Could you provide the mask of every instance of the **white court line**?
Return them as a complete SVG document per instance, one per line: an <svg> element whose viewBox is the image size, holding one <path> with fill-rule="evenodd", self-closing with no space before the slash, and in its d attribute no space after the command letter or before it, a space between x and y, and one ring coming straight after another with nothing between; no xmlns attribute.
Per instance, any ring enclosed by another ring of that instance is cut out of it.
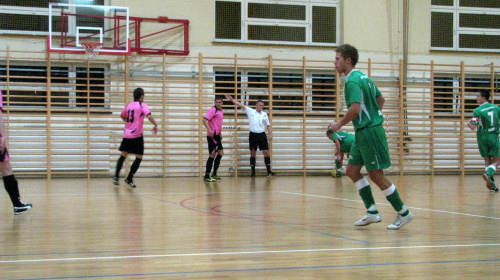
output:
<svg viewBox="0 0 500 280"><path fill-rule="evenodd" d="M0 263L22 263L45 262L74 261L83 261L106 260L124 259L143 258L155 258L178 257L200 257L211 256L234 255L261 254L270 254L293 253L322 252L347 251L378 250L414 249L426 249L449 248L474 247L485 247L500 246L499 242L491 244L466 244L444 245L413 246L391 247L365 247L343 248L308 249L300 250L281 250L259 251L224 252L204 253L194 253L172 254L150 255L137 255L121 256L99 257L75 258L40 259L16 260L0 261Z"/></svg>
<svg viewBox="0 0 500 280"><path fill-rule="evenodd" d="M451 214L466 216L471 217L475 217L489 219L500 220L500 217L496 217L486 216L471 214L457 212L440 210L431 209L414 207L408 207L409 209L413 209L432 212ZM305 196L323 198L335 200L347 201L352 202L363 203L362 201L358 200L347 199L332 197L317 195L307 194L292 192L287 192L283 191L282 193ZM392 208L392 205L385 203L376 203L379 205L391 206Z"/></svg>

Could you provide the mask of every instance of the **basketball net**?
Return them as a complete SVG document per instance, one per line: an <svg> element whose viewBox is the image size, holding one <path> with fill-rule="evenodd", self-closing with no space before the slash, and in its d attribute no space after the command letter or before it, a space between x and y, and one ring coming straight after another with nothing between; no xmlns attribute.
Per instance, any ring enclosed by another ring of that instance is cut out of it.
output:
<svg viewBox="0 0 500 280"><path fill-rule="evenodd" d="M88 59L95 59L103 45L102 43L96 42L82 42L81 45L85 48L85 52Z"/></svg>

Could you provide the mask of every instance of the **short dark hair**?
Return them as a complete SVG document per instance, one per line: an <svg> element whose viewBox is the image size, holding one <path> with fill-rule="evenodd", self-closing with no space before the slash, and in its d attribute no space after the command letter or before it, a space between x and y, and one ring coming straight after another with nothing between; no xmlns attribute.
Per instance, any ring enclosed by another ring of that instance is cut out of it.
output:
<svg viewBox="0 0 500 280"><path fill-rule="evenodd" d="M216 95L214 100L216 101L217 100L223 100L223 97L220 95Z"/></svg>
<svg viewBox="0 0 500 280"><path fill-rule="evenodd" d="M333 134L333 130L332 129L329 129L326 131L326 135L331 134Z"/></svg>
<svg viewBox="0 0 500 280"><path fill-rule="evenodd" d="M486 98L486 100L489 100L491 95L489 90L483 89L482 88L479 92L482 97Z"/></svg>
<svg viewBox="0 0 500 280"><path fill-rule="evenodd" d="M263 101L259 99L259 100L256 101L255 104L256 105L260 103L266 104L263 102L265 101Z"/></svg>
<svg viewBox="0 0 500 280"><path fill-rule="evenodd" d="M357 64L359 57L358 51L354 46L347 44L343 44L336 49L336 53L340 53L344 58L345 59L351 58L351 63L353 67Z"/></svg>
<svg viewBox="0 0 500 280"><path fill-rule="evenodd" d="M136 101L140 99L144 94L144 90L141 88L136 88L133 93L134 99L134 101Z"/></svg>

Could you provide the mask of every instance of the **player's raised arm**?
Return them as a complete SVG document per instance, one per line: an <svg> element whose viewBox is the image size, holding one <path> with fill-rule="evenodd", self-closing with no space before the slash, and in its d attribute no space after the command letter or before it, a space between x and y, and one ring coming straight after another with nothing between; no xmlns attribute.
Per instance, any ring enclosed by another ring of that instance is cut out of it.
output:
<svg viewBox="0 0 500 280"><path fill-rule="evenodd" d="M235 99L230 95L227 94L225 95L226 99L230 100L232 103L243 109L244 109L247 107L241 103L237 100Z"/></svg>

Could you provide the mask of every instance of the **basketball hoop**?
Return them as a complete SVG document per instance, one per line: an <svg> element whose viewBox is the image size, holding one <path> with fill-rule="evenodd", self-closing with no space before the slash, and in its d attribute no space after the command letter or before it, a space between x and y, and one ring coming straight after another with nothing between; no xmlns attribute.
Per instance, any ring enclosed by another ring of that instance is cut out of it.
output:
<svg viewBox="0 0 500 280"><path fill-rule="evenodd" d="M102 48L103 44L98 42L82 42L81 45L85 48L85 52L87 56L88 59L95 59L99 53L100 49Z"/></svg>

